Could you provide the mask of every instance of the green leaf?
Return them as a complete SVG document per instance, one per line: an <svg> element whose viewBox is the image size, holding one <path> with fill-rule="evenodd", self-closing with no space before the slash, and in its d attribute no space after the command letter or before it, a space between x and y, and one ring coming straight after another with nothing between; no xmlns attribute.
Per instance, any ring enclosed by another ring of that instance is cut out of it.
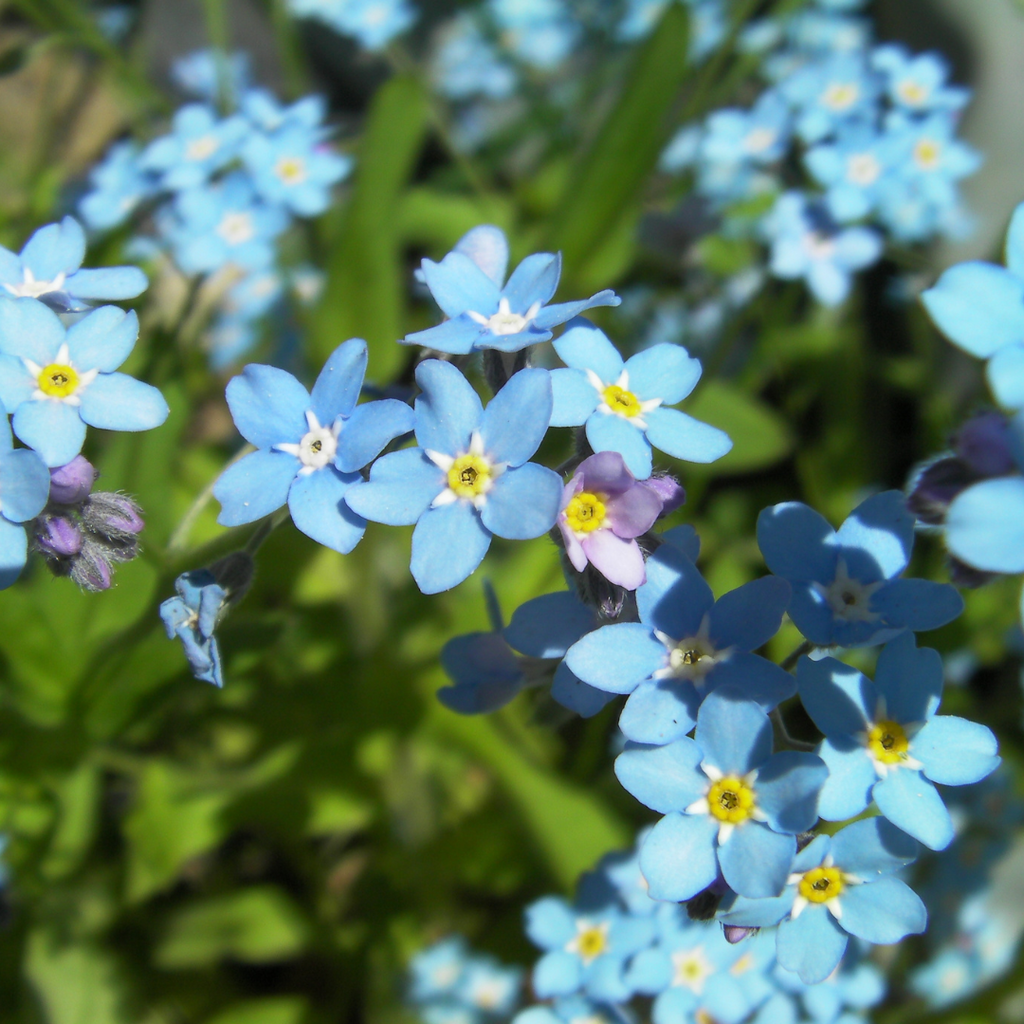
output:
<svg viewBox="0 0 1024 1024"><path fill-rule="evenodd" d="M485 200L478 197L453 194L426 187L417 187L408 190L402 198L398 211L398 229L403 240L429 246L441 252L448 252L462 236L472 228L483 223L493 223L509 232L514 216L511 203L503 197L496 196Z"/></svg>
<svg viewBox="0 0 1024 1024"><path fill-rule="evenodd" d="M294 997L280 997L239 1003L209 1019L205 1024L297 1024L305 1018L307 1007L305 1001Z"/></svg>
<svg viewBox="0 0 1024 1024"><path fill-rule="evenodd" d="M253 964L292 957L304 948L309 936L309 927L295 903L277 888L262 886L243 890L187 907L173 918L163 941L156 951L156 963L162 967L172 969L205 965L228 957Z"/></svg>
<svg viewBox="0 0 1024 1024"><path fill-rule="evenodd" d="M671 114L688 71L686 57L689 35L688 15L683 4L669 3L657 28L637 54L623 91L593 143L578 159L556 212L549 237L552 249L562 249L566 278L574 278L577 272L592 260L622 220L627 207L634 206L673 129Z"/></svg>
<svg viewBox="0 0 1024 1024"><path fill-rule="evenodd" d="M406 284L398 231L400 199L422 145L427 128L428 108L422 87L414 78L398 75L378 90L370 109L364 135L356 155L357 163L353 192L337 226L335 246L329 257L327 281L322 299L314 315L312 337L315 358L325 359L340 342L355 336L366 338L370 351L369 376L374 379L388 379L406 356L396 341L403 333Z"/></svg>
<svg viewBox="0 0 1024 1024"><path fill-rule="evenodd" d="M41 865L42 874L49 878L60 878L75 870L91 844L96 830L100 792L99 772L93 765L86 763L61 781L57 794L60 811L55 831L50 843L46 858Z"/></svg>
<svg viewBox="0 0 1024 1024"><path fill-rule="evenodd" d="M785 457L793 448L793 435L788 425L777 413L761 400L743 392L733 385L722 381L713 380L701 385L694 399L686 405L685 412L723 430L733 439L733 448L726 456L706 467L688 467L688 471L711 474L748 472L770 466Z"/></svg>

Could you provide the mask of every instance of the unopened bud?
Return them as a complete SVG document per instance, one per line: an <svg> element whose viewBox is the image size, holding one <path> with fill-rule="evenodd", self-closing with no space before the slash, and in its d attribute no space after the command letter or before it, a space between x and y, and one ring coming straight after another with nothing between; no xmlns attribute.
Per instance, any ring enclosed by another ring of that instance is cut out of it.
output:
<svg viewBox="0 0 1024 1024"><path fill-rule="evenodd" d="M57 504L74 504L80 502L90 494L92 487L99 475L97 470L81 454L67 464L50 470L50 501Z"/></svg>
<svg viewBox="0 0 1024 1024"><path fill-rule="evenodd" d="M51 558L69 558L78 554L82 550L83 536L81 531L73 520L64 516L53 516L38 520L34 532L35 543L40 552Z"/></svg>
<svg viewBox="0 0 1024 1024"><path fill-rule="evenodd" d="M725 940L731 944L737 944L749 936L758 932L757 928L732 925L724 925L723 929Z"/></svg>
<svg viewBox="0 0 1024 1024"><path fill-rule="evenodd" d="M106 559L103 549L98 545L91 543L86 543L80 553L74 560L69 574L73 581L84 590L95 592L103 591L110 588L112 581L112 567Z"/></svg>
<svg viewBox="0 0 1024 1024"><path fill-rule="evenodd" d="M995 412L978 414L963 424L957 434L954 444L958 456L980 477L1002 476L1012 472L1015 466L1011 450L1008 422L1004 416Z"/></svg>
<svg viewBox="0 0 1024 1024"><path fill-rule="evenodd" d="M661 501L663 506L659 518L672 513L684 504L686 499L686 492L680 483L672 476L668 474L659 474L639 482L644 486L655 492Z"/></svg>
<svg viewBox="0 0 1024 1024"><path fill-rule="evenodd" d="M130 498L122 494L111 492L98 492L91 495L82 508L83 524L91 531L101 536L115 540L130 539L142 531L144 524L141 514L141 508Z"/></svg>

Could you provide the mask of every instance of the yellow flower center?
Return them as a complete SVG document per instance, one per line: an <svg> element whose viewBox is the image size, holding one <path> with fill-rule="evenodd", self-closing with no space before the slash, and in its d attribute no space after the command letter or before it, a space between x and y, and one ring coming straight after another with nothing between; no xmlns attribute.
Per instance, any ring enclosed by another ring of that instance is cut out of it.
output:
<svg viewBox="0 0 1024 1024"><path fill-rule="evenodd" d="M841 871L835 867L820 866L805 873L800 880L798 887L799 895L810 902L820 904L837 897L841 894L845 887Z"/></svg>
<svg viewBox="0 0 1024 1024"><path fill-rule="evenodd" d="M296 185L301 183L305 180L306 174L305 163L301 158L293 157L281 157L275 165L275 171L278 177L287 185Z"/></svg>
<svg viewBox="0 0 1024 1024"><path fill-rule="evenodd" d="M910 80L904 80L897 86L896 91L899 97L907 104L916 106L924 102L928 96L927 90L917 82Z"/></svg>
<svg viewBox="0 0 1024 1024"><path fill-rule="evenodd" d="M447 474L448 487L460 498L471 499L485 493L490 487L492 474L490 464L481 455L465 454L456 458Z"/></svg>
<svg viewBox="0 0 1024 1024"><path fill-rule="evenodd" d="M887 765L895 765L907 759L909 751L909 740L903 727L896 722L884 720L872 726L868 733L867 744L869 752L873 759Z"/></svg>
<svg viewBox="0 0 1024 1024"><path fill-rule="evenodd" d="M604 952L607 946L607 939L606 930L598 926L592 926L581 930L577 938L577 947L580 957L585 961L593 960Z"/></svg>
<svg viewBox="0 0 1024 1024"><path fill-rule="evenodd" d="M855 83L832 83L825 91L822 98L824 104L831 109L838 111L848 109L856 102L859 92Z"/></svg>
<svg viewBox="0 0 1024 1024"><path fill-rule="evenodd" d="M927 169L932 169L938 165L941 153L941 146L936 142L929 139L921 139L915 144L914 151L914 158L920 167Z"/></svg>
<svg viewBox="0 0 1024 1024"><path fill-rule="evenodd" d="M568 527L576 533L589 533L601 528L606 518L605 495L585 491L578 494L571 499L564 510L565 520Z"/></svg>
<svg viewBox="0 0 1024 1024"><path fill-rule="evenodd" d="M753 789L740 778L733 776L726 776L714 782L711 786L707 797L710 814L720 821L735 824L745 821L752 815L755 809L755 795Z"/></svg>
<svg viewBox="0 0 1024 1024"><path fill-rule="evenodd" d="M212 135L207 135L192 139L186 144L185 151L186 160L201 161L207 159L217 151L220 144L218 139Z"/></svg>
<svg viewBox="0 0 1024 1024"><path fill-rule="evenodd" d="M617 385L608 385L602 393L603 400L613 412L627 418L637 417L642 411L640 402L633 393Z"/></svg>
<svg viewBox="0 0 1024 1024"><path fill-rule="evenodd" d="M79 375L73 367L69 365L56 363L45 366L40 373L37 379L39 389L48 396L58 398L64 398L75 393L80 383Z"/></svg>

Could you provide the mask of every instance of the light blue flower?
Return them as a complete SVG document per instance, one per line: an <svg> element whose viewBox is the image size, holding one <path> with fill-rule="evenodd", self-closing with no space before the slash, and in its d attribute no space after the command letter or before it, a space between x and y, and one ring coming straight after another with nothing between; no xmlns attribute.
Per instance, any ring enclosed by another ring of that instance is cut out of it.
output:
<svg viewBox="0 0 1024 1024"><path fill-rule="evenodd" d="M136 267L115 267L80 270L86 247L85 235L77 220L69 216L59 222L37 229L18 255L0 246L0 284L10 296L38 299L60 312L86 310L91 302L134 298L146 289L148 282L145 274Z"/></svg>
<svg viewBox="0 0 1024 1024"><path fill-rule="evenodd" d="M720 916L725 923L766 927L780 922L777 934L777 955L780 966L796 973L806 984L815 984L827 978L841 961L851 935L871 943L891 945L907 935L924 932L928 915L919 897L905 883L892 876L916 858L917 844L882 818L868 818L848 826L832 837L821 834L796 856L784 894L774 899L752 900L739 897Z"/></svg>
<svg viewBox="0 0 1024 1024"><path fill-rule="evenodd" d="M410 27L416 19L416 11L404 0L288 0L288 6L293 16L314 19L327 25L341 34L354 37L364 48L373 51L382 49L395 37Z"/></svg>
<svg viewBox="0 0 1024 1024"><path fill-rule="evenodd" d="M514 69L499 57L494 47L481 30L477 18L465 13L453 19L445 31L432 61L432 77L439 91L452 100L466 100L478 95L493 99L505 99L514 92L517 80Z"/></svg>
<svg viewBox="0 0 1024 1024"><path fill-rule="evenodd" d="M229 164L238 154L239 147L250 129L247 123L239 114L221 120L213 108L205 104L194 103L183 106L173 115L172 132L151 142L139 156L139 169L156 174L162 188L174 191L193 188L205 184L213 173Z"/></svg>
<svg viewBox="0 0 1024 1024"><path fill-rule="evenodd" d="M883 643L907 629L916 631L938 628L958 616L964 605L954 587L921 579L900 579L913 547L914 522L900 491L887 491L867 499L852 512L837 533L819 513L798 502L783 503L761 511L756 534L762 554L772 572L788 580L794 589L788 612L804 636L818 646L855 647Z"/></svg>
<svg viewBox="0 0 1024 1024"><path fill-rule="evenodd" d="M922 113L935 109L957 110L965 106L970 97L970 90L946 84L949 73L947 62L937 53L911 55L904 47L894 44L887 44L873 48L870 64L886 76L888 96L895 105L913 113Z"/></svg>
<svg viewBox="0 0 1024 1024"><path fill-rule="evenodd" d="M568 368L552 371L551 380L554 399L551 421L552 426L586 426L587 438L594 452L613 451L621 454L628 468L638 480L650 477L653 467L652 446L676 458L705 464L714 461L731 450L732 442L724 432L671 407L690 395L701 375L701 363L680 346L666 343L653 346L624 361L606 335L590 322L582 318L573 321L553 346Z"/></svg>
<svg viewBox="0 0 1024 1024"><path fill-rule="evenodd" d="M160 613L169 639L180 638L194 678L223 687L222 668L218 644L215 635L215 628L228 596L227 591L219 585L210 571L203 569L183 573L174 581L178 596L165 600L160 607Z"/></svg>
<svg viewBox="0 0 1024 1024"><path fill-rule="evenodd" d="M503 44L523 63L542 70L552 70L568 57L580 37L580 25L561 0L488 0L486 9L496 24Z"/></svg>
<svg viewBox="0 0 1024 1024"><path fill-rule="evenodd" d="M935 111L923 119L910 117L899 112L893 112L886 120L886 133L898 144L900 160L899 167L903 176L932 204L942 210L954 207L958 201L956 183L975 172L983 162L980 154L967 144L955 138L956 115L947 111Z"/></svg>
<svg viewBox="0 0 1024 1024"><path fill-rule="evenodd" d="M215 104L221 91L222 77L226 85L228 96L234 98L240 96L249 85L250 77L250 59L247 53L239 51L230 54L211 49L204 49L194 51L173 61L171 68L171 78L179 89L199 99Z"/></svg>
<svg viewBox="0 0 1024 1024"><path fill-rule="evenodd" d="M793 677L774 664L750 652L764 644L778 629L789 598L789 589L781 580L765 577L731 591L716 602L709 587L684 551L665 543L647 561L647 582L635 591L640 623L612 623L584 636L567 651L566 664L583 682L607 692L631 694L620 717L620 727L628 739L648 744L667 744L691 731L705 697L721 685L735 688L768 711L795 692Z"/></svg>
<svg viewBox="0 0 1024 1024"><path fill-rule="evenodd" d="M4 407L0 404L0 589L5 589L13 584L21 573L27 558L27 542L26 529L21 524L34 519L46 505L50 488L50 475L44 463L35 453L24 449L14 449L10 427Z"/></svg>
<svg viewBox="0 0 1024 1024"><path fill-rule="evenodd" d="M142 170L138 163L139 147L132 141L122 141L111 146L102 161L91 170L89 178L92 188L79 202L78 211L85 223L94 230L108 230L122 224L144 200L155 194L158 188L155 176Z"/></svg>
<svg viewBox="0 0 1024 1024"><path fill-rule="evenodd" d="M142 431L162 425L170 411L158 389L115 371L129 355L139 334L136 314L111 306L99 307L66 329L57 314L37 300L0 298L0 400L13 416L14 433L51 467L66 465L82 450L87 425L107 430Z"/></svg>
<svg viewBox="0 0 1024 1024"><path fill-rule="evenodd" d="M402 341L454 354L463 354L486 348L510 353L549 339L552 328L595 306L617 306L621 300L608 288L585 300L548 305L558 286L561 270L561 254L539 253L526 257L503 286L508 249L505 242L503 259L481 266L461 244L481 229L475 229L438 263L425 258L422 263L423 278L436 302L449 319L437 326L408 335ZM491 233L500 233L498 228L486 227Z"/></svg>
<svg viewBox="0 0 1024 1024"><path fill-rule="evenodd" d="M459 936L453 936L436 943L413 956L409 963L409 998L417 1003L433 1000L452 994L464 973L469 957L465 941Z"/></svg>
<svg viewBox="0 0 1024 1024"><path fill-rule="evenodd" d="M803 193L792 191L780 196L771 212L763 222L763 230L771 245L770 270L774 276L784 279L803 279L814 296L825 305L836 305L846 298L850 290L852 273L876 262L882 251L882 238L873 230L861 226L841 228L834 223L822 205L810 201Z"/></svg>
<svg viewBox="0 0 1024 1024"><path fill-rule="evenodd" d="M387 454L373 465L368 482L355 484L345 499L360 517L393 525L416 525L412 541L411 572L423 593L435 593L452 588L469 576L483 560L494 534L507 539L532 539L548 531L557 518L562 488L561 478L549 469L527 461L541 444L550 418L551 394L548 371L530 368L515 373L484 410L472 386L452 364L427 359L416 367L416 379L423 393L416 399L416 438L420 447Z"/></svg>
<svg viewBox="0 0 1024 1024"><path fill-rule="evenodd" d="M792 117L788 106L776 90L769 90L763 94L749 111L730 108L716 111L707 118L701 146L701 156L708 161L720 163L740 163L769 164L778 160L785 154L790 140Z"/></svg>
<svg viewBox="0 0 1024 1024"><path fill-rule="evenodd" d="M772 725L764 711L732 690L720 689L705 700L698 715L695 739L684 737L664 746L653 747L629 744L614 762L617 779L640 802L663 815L643 844L639 862L653 899L685 901L712 885L720 874L734 891L753 898L777 897L785 887L796 850L795 835L810 828L817 820L817 795L828 773L823 761L813 754L791 751L772 754Z"/></svg>
<svg viewBox="0 0 1024 1024"><path fill-rule="evenodd" d="M796 110L796 131L805 142L813 143L825 138L845 122L870 113L875 106L879 86L876 78L869 72L860 53L835 53L800 70L779 85L783 93Z"/></svg>
<svg viewBox="0 0 1024 1024"><path fill-rule="evenodd" d="M798 688L804 708L825 737L818 751L831 772L822 790L818 811L825 820L845 820L861 814L873 800L886 819L932 849L945 849L955 836L952 819L933 783L956 786L977 783L1000 764L995 736L983 725L953 716L935 716L943 687L943 665L936 650L916 648L913 634L906 633L886 645L879 656L874 683L856 670L829 657L815 662L803 656L798 668Z"/></svg>
<svg viewBox="0 0 1024 1024"><path fill-rule="evenodd" d="M350 487L362 479L358 471L371 462L390 441L413 428L413 411L404 403L391 399L357 405L367 364L367 344L359 338L343 342L328 359L310 394L291 374L271 366L251 364L229 382L226 395L238 432L258 449L227 468L215 484L213 492L223 507L217 521L230 527L248 523L271 514L287 502L295 526L315 541L345 554L353 549L363 535L366 521L353 513L343 500Z"/></svg>

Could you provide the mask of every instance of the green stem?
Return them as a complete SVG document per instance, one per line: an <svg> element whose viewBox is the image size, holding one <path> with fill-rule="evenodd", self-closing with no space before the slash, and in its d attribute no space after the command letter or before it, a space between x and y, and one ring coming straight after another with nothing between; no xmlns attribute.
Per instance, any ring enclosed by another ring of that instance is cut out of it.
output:
<svg viewBox="0 0 1024 1024"><path fill-rule="evenodd" d="M796 665L800 657L809 653L814 649L814 645L809 641L805 640L792 652L783 661L780 666L784 670L788 672L792 670Z"/></svg>

